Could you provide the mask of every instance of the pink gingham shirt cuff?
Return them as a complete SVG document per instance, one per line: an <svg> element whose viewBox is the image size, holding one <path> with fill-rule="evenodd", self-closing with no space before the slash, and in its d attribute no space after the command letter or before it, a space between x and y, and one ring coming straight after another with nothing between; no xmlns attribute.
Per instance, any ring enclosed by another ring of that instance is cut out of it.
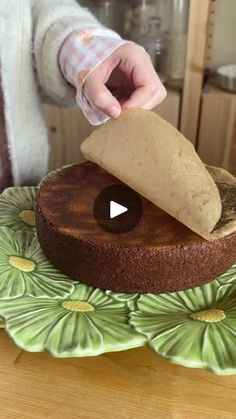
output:
<svg viewBox="0 0 236 419"><path fill-rule="evenodd" d="M88 120L93 125L99 125L105 122L110 118L91 103L86 96L83 88L86 78L107 58L118 48L126 42L125 40L121 39L119 35L111 30L102 27L100 28L93 28L74 32L67 37L60 50L59 61L62 73L66 80L76 88L76 99L77 103Z"/></svg>

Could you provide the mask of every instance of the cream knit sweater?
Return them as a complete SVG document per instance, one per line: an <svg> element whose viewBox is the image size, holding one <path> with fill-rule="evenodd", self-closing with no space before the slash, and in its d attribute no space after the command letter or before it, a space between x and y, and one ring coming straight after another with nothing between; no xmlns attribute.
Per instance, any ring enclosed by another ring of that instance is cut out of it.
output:
<svg viewBox="0 0 236 419"><path fill-rule="evenodd" d="M8 140L10 156L12 163L12 169L15 185L19 185L36 183L47 171L49 149L47 138L47 130L43 116L41 106L42 96L59 105L68 106L75 104L75 91L62 77L58 64L58 56L60 48L64 40L70 33L78 28L93 27L100 25L86 9L79 6L75 0L0 0L0 79L2 84L5 102L6 133Z"/></svg>

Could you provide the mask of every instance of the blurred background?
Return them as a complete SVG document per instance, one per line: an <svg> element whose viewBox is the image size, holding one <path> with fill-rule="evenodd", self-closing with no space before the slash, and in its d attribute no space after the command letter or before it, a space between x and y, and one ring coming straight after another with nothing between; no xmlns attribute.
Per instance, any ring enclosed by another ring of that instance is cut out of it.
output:
<svg viewBox="0 0 236 419"><path fill-rule="evenodd" d="M208 164L224 167L236 175L236 49L235 45L236 33L236 0L83 0L78 3L89 8L104 25L117 31L122 37L136 42L144 47L150 55L155 68L166 87L168 92L167 98L155 111L174 125L192 142L203 161ZM81 113L79 109L62 110L52 106L45 106L45 112L50 130L51 154L51 169L58 167L81 159L80 144L94 128L89 125Z"/></svg>

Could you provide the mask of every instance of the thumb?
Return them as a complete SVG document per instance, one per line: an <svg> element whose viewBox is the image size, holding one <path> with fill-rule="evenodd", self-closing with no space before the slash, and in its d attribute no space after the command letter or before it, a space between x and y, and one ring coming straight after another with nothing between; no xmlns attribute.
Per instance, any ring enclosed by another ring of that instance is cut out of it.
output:
<svg viewBox="0 0 236 419"><path fill-rule="evenodd" d="M107 88L102 80L97 76L95 72L89 75L84 84L84 91L85 95L90 102L96 107L107 115L113 118L117 118L121 112L121 107L119 103L115 97L111 93Z"/></svg>

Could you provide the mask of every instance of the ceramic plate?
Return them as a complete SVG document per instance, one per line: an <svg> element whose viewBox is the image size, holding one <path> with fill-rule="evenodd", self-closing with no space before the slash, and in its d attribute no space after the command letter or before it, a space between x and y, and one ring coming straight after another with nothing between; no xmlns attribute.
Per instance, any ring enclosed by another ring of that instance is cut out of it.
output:
<svg viewBox="0 0 236 419"><path fill-rule="evenodd" d="M37 188L8 188L0 197L0 327L4 327L9 335L20 348L32 352L46 351L56 357L71 357L94 356L107 352L124 350L147 345L158 354L172 362L183 366L206 369L221 375L236 374L236 264L213 282L196 288L174 293L150 294L133 294L115 293L93 288L81 283L75 282L54 268L46 258L39 245L35 229L34 203Z"/></svg>

